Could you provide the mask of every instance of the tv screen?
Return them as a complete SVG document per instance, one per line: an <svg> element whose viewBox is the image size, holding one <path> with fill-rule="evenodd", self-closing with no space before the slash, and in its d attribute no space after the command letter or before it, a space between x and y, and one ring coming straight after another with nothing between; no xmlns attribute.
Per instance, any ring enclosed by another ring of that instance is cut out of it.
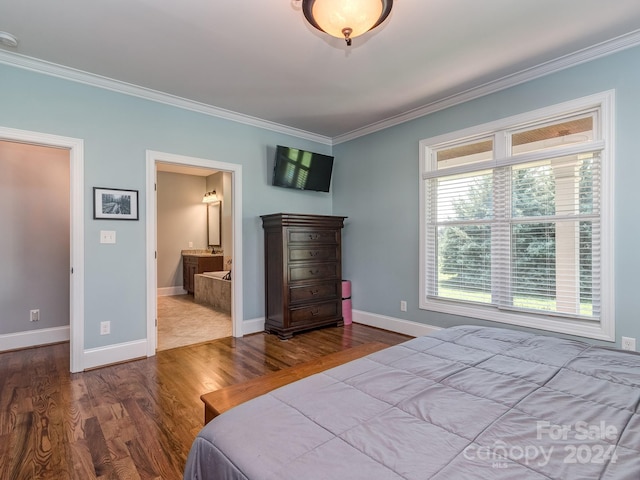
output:
<svg viewBox="0 0 640 480"><path fill-rule="evenodd" d="M334 157L330 156L284 146L277 145L272 184L276 186L305 190L311 190L325 192L329 192Z"/></svg>

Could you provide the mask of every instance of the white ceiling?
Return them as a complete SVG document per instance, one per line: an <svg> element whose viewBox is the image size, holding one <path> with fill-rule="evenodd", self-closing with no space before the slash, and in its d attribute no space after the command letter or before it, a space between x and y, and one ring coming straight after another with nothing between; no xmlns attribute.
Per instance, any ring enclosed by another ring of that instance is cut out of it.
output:
<svg viewBox="0 0 640 480"><path fill-rule="evenodd" d="M640 0L395 0L391 14L380 28L354 39L351 47L314 29L305 20L297 0L26 0L18 1L0 0L0 29L19 37L18 48L0 47L0 61L11 63L30 57L164 93L335 140L483 86L612 39L633 38L628 44L639 44Z"/></svg>

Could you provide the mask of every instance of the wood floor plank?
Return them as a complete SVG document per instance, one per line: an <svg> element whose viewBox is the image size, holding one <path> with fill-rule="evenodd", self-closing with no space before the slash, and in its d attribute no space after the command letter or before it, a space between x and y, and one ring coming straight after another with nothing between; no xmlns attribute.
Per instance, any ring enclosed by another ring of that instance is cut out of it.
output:
<svg viewBox="0 0 640 480"><path fill-rule="evenodd" d="M203 394L200 398L204 403L204 423L207 423L217 416L240 404L272 391L280 387L301 379L373 353L389 346L379 342L371 342L336 352L328 353L320 358L289 367L243 382L235 384Z"/></svg>
<svg viewBox="0 0 640 480"><path fill-rule="evenodd" d="M85 433L92 461L93 467L96 477L101 478L112 478L113 467L110 454L102 431L97 417L90 417L85 423Z"/></svg>
<svg viewBox="0 0 640 480"><path fill-rule="evenodd" d="M69 445L70 459L71 460L67 466L59 472L61 476L66 472L69 472L69 478L93 480L97 479L90 451L87 440L81 439Z"/></svg>
<svg viewBox="0 0 640 480"><path fill-rule="evenodd" d="M239 338L228 338L160 352L154 357L75 374L69 374L69 344L59 344L19 351L0 353L0 480L50 479L61 480L123 479L166 480L180 479L193 438L202 427L202 394L359 345L376 341L391 345L407 340L407 336L354 324L349 326L326 328L302 333L282 342L276 335L257 334Z"/></svg>
<svg viewBox="0 0 640 480"><path fill-rule="evenodd" d="M17 414L15 420L15 429L9 437L9 457L7 462L6 469L3 469L1 478L13 479L30 478L36 478L34 466L33 443L33 439L32 435L33 431L33 412ZM15 459L20 459L19 463Z"/></svg>

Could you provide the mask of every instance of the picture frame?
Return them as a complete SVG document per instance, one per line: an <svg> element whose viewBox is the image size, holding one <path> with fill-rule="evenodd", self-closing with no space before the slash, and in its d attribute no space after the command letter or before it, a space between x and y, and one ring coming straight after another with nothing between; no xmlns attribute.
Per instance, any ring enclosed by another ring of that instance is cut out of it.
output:
<svg viewBox="0 0 640 480"><path fill-rule="evenodd" d="M94 209L94 219L127 220L139 220L138 207L138 190L129 190L113 188L97 187L93 187Z"/></svg>

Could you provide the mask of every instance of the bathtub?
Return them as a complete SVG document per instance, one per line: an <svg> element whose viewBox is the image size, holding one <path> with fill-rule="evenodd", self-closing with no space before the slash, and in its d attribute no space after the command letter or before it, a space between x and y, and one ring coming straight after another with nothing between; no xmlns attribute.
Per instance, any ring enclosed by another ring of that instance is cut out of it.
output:
<svg viewBox="0 0 640 480"><path fill-rule="evenodd" d="M231 312L231 281L222 279L230 271L215 271L213 272L206 272L194 275L194 300L199 303L211 306L215 309L230 314Z"/></svg>
<svg viewBox="0 0 640 480"><path fill-rule="evenodd" d="M229 271L214 271L210 272L204 272L201 274L207 277L221 279L228 274L229 274Z"/></svg>

